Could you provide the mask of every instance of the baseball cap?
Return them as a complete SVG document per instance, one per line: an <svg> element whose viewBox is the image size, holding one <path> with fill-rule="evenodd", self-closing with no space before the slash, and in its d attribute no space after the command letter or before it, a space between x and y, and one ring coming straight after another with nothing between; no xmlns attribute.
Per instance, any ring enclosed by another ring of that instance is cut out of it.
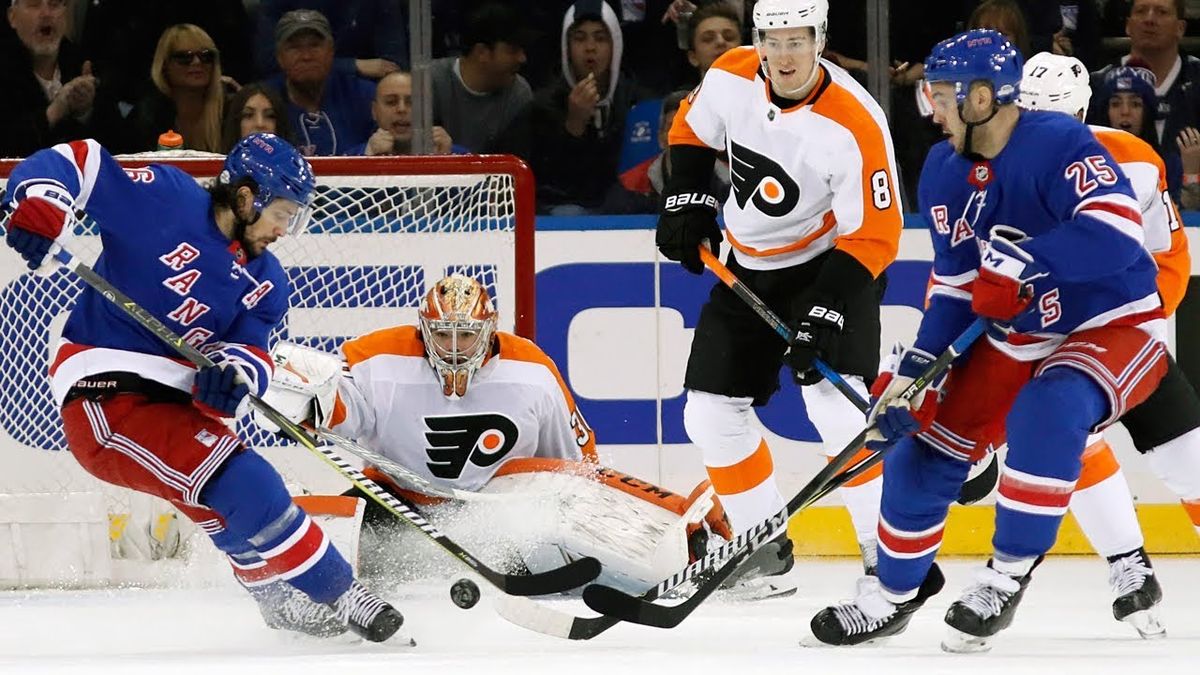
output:
<svg viewBox="0 0 1200 675"><path fill-rule="evenodd" d="M314 31L326 39L332 40L333 36L331 27L327 18L320 11L305 9L299 9L287 12L279 19L275 29L275 44L279 45L298 33L305 30Z"/></svg>

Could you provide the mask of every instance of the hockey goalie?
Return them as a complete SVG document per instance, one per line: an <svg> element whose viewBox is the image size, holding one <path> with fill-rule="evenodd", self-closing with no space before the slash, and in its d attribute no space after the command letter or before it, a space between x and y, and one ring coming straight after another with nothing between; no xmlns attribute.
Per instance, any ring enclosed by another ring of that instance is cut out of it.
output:
<svg viewBox="0 0 1200 675"><path fill-rule="evenodd" d="M439 488L450 488L467 498L461 506L482 514L484 530L513 544L521 563L531 572L545 571L581 556L595 556L602 564L601 582L639 594L706 552L709 536L731 537L728 522L707 480L685 497L598 464L595 439L551 359L531 341L496 329L497 314L487 291L477 280L455 274L438 281L420 303L418 325L399 325L350 339L336 356L283 342L272 351L277 369L265 399L292 420L353 439ZM371 535L389 531L396 519L368 498L360 549L368 560L370 550L387 542L373 542ZM435 502L379 467L368 465L363 472L386 488L424 505ZM367 497L355 488L346 495Z"/></svg>

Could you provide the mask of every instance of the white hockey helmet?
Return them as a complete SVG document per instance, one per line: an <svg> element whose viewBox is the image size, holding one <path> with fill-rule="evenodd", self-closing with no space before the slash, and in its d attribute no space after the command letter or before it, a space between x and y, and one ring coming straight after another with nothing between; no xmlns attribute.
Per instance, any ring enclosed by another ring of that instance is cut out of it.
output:
<svg viewBox="0 0 1200 675"><path fill-rule="evenodd" d="M1018 102L1020 108L1033 111L1051 111L1065 113L1075 117L1082 110L1085 114L1092 94L1089 72L1082 62L1073 57L1042 52L1033 56L1024 64Z"/></svg>
<svg viewBox="0 0 1200 675"><path fill-rule="evenodd" d="M823 52L827 30L829 7L828 0L760 0L754 5L752 13L754 28L754 36L757 43L762 31L785 28L806 27L813 27L817 55Z"/></svg>

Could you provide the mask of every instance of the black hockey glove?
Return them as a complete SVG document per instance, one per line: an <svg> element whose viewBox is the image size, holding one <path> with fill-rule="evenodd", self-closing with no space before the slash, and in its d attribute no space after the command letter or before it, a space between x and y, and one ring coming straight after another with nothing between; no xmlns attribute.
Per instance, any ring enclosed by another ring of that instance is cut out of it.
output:
<svg viewBox="0 0 1200 675"><path fill-rule="evenodd" d="M720 203L709 191L717 151L710 148L690 145L672 145L668 148L671 169L663 191L664 197L656 232L656 244L664 256L671 260L680 261L685 269L695 274L703 274L704 266L699 256L698 247L706 239L714 255L719 255L719 245L723 237L716 221Z"/></svg>
<svg viewBox="0 0 1200 675"><path fill-rule="evenodd" d="M796 330L794 342L784 358L793 370L796 381L803 386L817 384L823 377L813 366L813 360L819 358L828 363L836 359L838 342L844 325L843 307L841 303L824 296L810 294L796 303Z"/></svg>
<svg viewBox="0 0 1200 675"><path fill-rule="evenodd" d="M669 259L681 262L684 268L695 274L703 274L704 266L699 255L698 246L706 240L714 255L719 256L719 245L723 238L717 222L717 201L714 196L701 192L686 192L667 196L658 220L656 232L656 244L663 255Z"/></svg>

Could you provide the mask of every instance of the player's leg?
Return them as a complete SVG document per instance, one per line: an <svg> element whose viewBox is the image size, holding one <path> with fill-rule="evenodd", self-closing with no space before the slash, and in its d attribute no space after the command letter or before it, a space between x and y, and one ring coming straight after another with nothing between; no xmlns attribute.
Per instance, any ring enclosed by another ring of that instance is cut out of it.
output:
<svg viewBox="0 0 1200 675"><path fill-rule="evenodd" d="M878 581L860 580L856 599L824 609L813 618L811 626L816 638L829 644L845 645L862 643L902 632L913 614L943 584L943 578L933 561L941 542L949 506L956 498L976 453L984 452L999 435L1004 415L1032 367L1016 362L982 342L971 349L966 359L954 366L943 389L944 398L930 431L897 442L884 463L881 508L878 530L879 554Z"/></svg>
<svg viewBox="0 0 1200 675"><path fill-rule="evenodd" d="M864 417L832 384L824 381L801 388L809 418L821 435L823 452L831 461L864 427ZM883 464L881 463L839 488L838 492L849 513L863 557L864 571L873 575L877 562L876 541L882 485ZM864 380L858 376L847 376L846 381L867 400L869 396ZM872 452L864 449L853 461L868 457Z"/></svg>
<svg viewBox="0 0 1200 675"><path fill-rule="evenodd" d="M1136 449L1146 455L1151 469L1179 498L1195 529L1200 535L1200 398L1176 362L1171 358L1166 374L1159 386L1145 402L1131 409L1121 420L1133 440Z"/></svg>
<svg viewBox="0 0 1200 675"><path fill-rule="evenodd" d="M387 603L366 596L354 579L348 564L328 541L319 527L293 504L277 472L256 453L246 450L221 422L200 413L190 402L155 402L140 394L123 394L96 400L81 398L68 402L62 410L69 448L85 470L106 481L189 506L209 508L220 516L224 536L217 543L228 547L237 577L243 581L283 580L308 595L313 601L332 605L356 631L371 639L387 639L403 620ZM380 619L376 631L354 621L366 617L360 607L372 609L370 619ZM201 529L216 531L210 522Z"/></svg>
<svg viewBox="0 0 1200 675"><path fill-rule="evenodd" d="M693 337L684 384L688 391L683 423L690 439L701 451L707 473L721 501L735 533L749 529L780 511L786 504L776 483L772 455L755 418L752 406L765 404L779 387L779 375L785 343L724 284L717 283L701 312ZM739 569L739 578L786 573L794 563L791 541L785 533L761 549ZM770 274L736 268L740 277L753 283Z"/></svg>
<svg viewBox="0 0 1200 675"><path fill-rule="evenodd" d="M986 567L980 570L973 585L949 609L945 619L951 630L942 647L950 651L978 651L990 648L990 638L1010 624L1034 569L1054 542L1081 471L1081 458L1088 435L1119 419L1129 406L1142 402L1155 388L1166 370L1165 348L1145 333L1133 327L1108 327L1077 332L1040 365L1035 377L1022 388L1006 418L1006 434L1009 448L998 491L993 555Z"/></svg>
<svg viewBox="0 0 1200 675"><path fill-rule="evenodd" d="M1161 601L1162 592L1148 555L1144 549L1144 538L1134 509L1133 498L1121 468L1108 444L1098 435L1092 435L1082 457L1082 470L1070 503L1070 510L1097 553L1108 561L1110 569L1110 582L1115 596L1113 608L1115 618L1133 623L1144 637L1164 635L1164 629L1152 610Z"/></svg>

